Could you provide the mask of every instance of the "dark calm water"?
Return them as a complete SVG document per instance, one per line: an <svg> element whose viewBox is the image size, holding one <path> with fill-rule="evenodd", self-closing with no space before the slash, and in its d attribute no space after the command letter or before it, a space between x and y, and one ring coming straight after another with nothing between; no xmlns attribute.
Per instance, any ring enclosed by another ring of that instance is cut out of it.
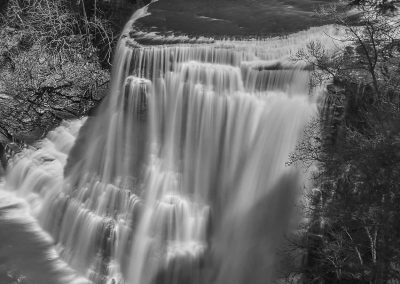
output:
<svg viewBox="0 0 400 284"><path fill-rule="evenodd" d="M331 2L327 0L162 0L151 4L149 10L151 15L140 20L138 24L142 29L161 32L167 32L172 31L176 33L182 33L197 36L237 36L241 37L254 36L264 36L290 33L305 29L311 26L326 24L323 20L315 15L314 11L319 6Z"/></svg>

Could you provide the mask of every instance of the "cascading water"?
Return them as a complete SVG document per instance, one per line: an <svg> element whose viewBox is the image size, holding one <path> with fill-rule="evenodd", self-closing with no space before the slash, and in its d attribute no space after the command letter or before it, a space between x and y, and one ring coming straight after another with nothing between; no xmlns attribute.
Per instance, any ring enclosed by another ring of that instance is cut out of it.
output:
<svg viewBox="0 0 400 284"><path fill-rule="evenodd" d="M288 57L312 39L319 39L322 33L320 29L302 32L286 38L261 41L217 41L212 43L147 46L138 47L128 35L129 28L136 19L146 14L146 7L136 12L124 31L117 48L110 93L95 118L89 118L81 129L74 147L69 151L76 135L76 122L67 124L55 130L38 151L26 150L16 158L7 176L5 188L12 190L27 200L40 224L54 239L58 253L72 268L95 283L160 284L190 284L213 283L217 284L270 283L274 276L275 253L283 234L288 227L295 198L301 183L301 178L295 169L284 165L293 150L304 126L316 111L313 92L308 85L309 72L305 65L289 63Z"/></svg>

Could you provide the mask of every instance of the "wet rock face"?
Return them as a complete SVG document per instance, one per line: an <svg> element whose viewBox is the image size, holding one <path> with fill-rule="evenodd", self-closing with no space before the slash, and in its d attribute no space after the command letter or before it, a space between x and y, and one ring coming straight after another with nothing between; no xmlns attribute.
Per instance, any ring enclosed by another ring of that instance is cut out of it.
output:
<svg viewBox="0 0 400 284"><path fill-rule="evenodd" d="M325 4L330 1L324 0L301 0L299 1L289 0L220 0L216 1L212 0L161 0L150 5L150 9L151 15L142 19L136 24L138 28L146 31L169 32L188 34L194 36L214 36L218 37L229 36L264 36L290 33L320 24L327 23L317 18L313 14L314 9L319 5Z"/></svg>

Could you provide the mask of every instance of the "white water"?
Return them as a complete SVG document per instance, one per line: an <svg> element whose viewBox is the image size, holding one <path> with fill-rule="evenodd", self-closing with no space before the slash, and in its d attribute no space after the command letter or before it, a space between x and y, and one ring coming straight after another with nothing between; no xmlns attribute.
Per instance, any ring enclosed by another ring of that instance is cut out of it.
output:
<svg viewBox="0 0 400 284"><path fill-rule="evenodd" d="M58 128L35 150L26 150L16 158L7 175L5 188L24 198L31 205L31 213L54 239L58 253L75 270L95 283L157 284L161 283L180 284L214 283L219 284L270 283L274 277L275 254L289 225L296 196L301 186L301 177L296 169L286 167L285 163L301 135L303 127L316 111L314 99L319 94L308 87L308 73L301 64L290 64L289 57L310 40L323 38L322 30L317 28L281 39L271 39L263 41L221 41L209 44L149 46L132 48L132 40L123 35L117 48L109 96L96 117L88 119L74 147L70 152L80 126L84 121L69 122ZM126 35L135 19L146 14L146 9L140 9L122 33ZM335 32L332 27L324 27L331 33Z"/></svg>
<svg viewBox="0 0 400 284"><path fill-rule="evenodd" d="M69 123L66 122L54 131L50 133L46 139L41 142L38 149L26 149L15 158L14 163L10 165L11 169L8 174L6 185L0 184L0 211L0 256L2 268L6 268L17 271L29 284L87 284L90 282L78 275L63 261L59 257L53 246L53 239L41 229L34 217L40 213L46 191L54 191L54 194L61 191L63 179L62 172L69 150L73 145L75 136L81 125L82 120Z"/></svg>

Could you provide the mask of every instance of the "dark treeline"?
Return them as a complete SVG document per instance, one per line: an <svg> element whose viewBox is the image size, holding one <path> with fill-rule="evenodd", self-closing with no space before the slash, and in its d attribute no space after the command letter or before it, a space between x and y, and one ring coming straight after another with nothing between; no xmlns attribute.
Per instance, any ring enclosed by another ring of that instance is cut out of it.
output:
<svg viewBox="0 0 400 284"><path fill-rule="evenodd" d="M293 241L293 245L306 251L307 257L299 269L291 274L292 279L302 279L304 283L400 283L400 79L400 38L396 4L394 1L352 1L346 5L323 7L319 12L325 17L330 17L346 30L346 38L339 43L345 45L342 51L332 57L325 51L322 44L315 42L309 44L308 49L298 52L298 59L307 61L315 66L313 85L330 78L333 82L328 88L325 105L321 110L321 118L309 124L303 143L299 144L297 151L292 157L292 162L300 162L308 166L314 163L319 169L312 175L316 187L310 194L306 209L308 220L303 232Z"/></svg>

